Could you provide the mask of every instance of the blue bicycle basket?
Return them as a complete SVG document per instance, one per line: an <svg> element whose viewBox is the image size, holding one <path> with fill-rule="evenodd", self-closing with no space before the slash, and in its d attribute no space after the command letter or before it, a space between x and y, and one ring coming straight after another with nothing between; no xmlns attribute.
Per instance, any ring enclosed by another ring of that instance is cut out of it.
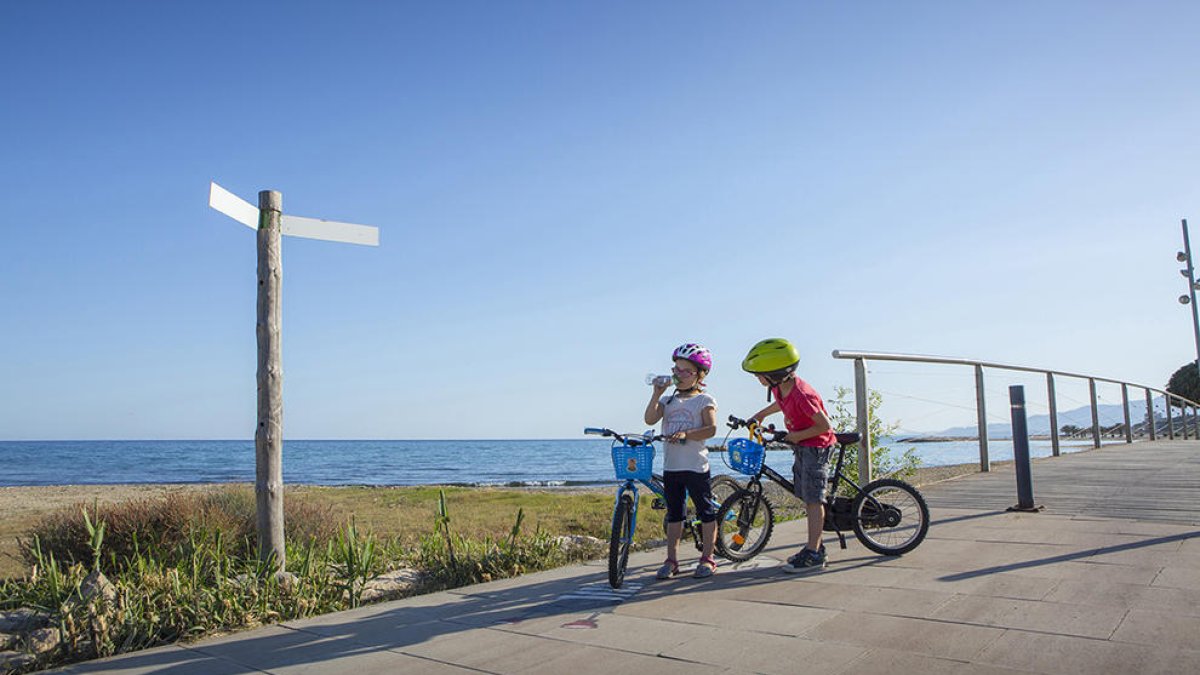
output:
<svg viewBox="0 0 1200 675"><path fill-rule="evenodd" d="M763 446L746 438L736 438L728 443L726 456L728 465L734 470L747 475L756 475L762 466L765 450Z"/></svg>
<svg viewBox="0 0 1200 675"><path fill-rule="evenodd" d="M633 446L626 444L612 446L612 453L613 464L616 478L620 480L640 480L647 481L651 479L655 450L654 446L649 444Z"/></svg>

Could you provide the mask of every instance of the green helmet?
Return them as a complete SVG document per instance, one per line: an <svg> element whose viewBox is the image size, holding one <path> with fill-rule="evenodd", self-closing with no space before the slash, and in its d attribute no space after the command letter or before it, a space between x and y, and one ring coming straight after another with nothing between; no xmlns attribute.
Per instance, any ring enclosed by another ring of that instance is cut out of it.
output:
<svg viewBox="0 0 1200 675"><path fill-rule="evenodd" d="M798 364L800 357L798 350L788 340L780 338L769 338L759 342L752 347L742 363L743 370L756 374L773 373L793 369Z"/></svg>

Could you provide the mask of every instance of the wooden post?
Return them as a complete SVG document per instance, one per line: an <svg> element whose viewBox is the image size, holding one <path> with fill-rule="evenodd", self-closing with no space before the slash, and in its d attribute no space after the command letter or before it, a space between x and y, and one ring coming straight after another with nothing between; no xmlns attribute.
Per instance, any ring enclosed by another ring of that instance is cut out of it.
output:
<svg viewBox="0 0 1200 675"><path fill-rule="evenodd" d="M1059 433L1055 385L1054 377L1053 373L1046 373L1049 404L1049 415L1052 446L1052 455L1056 457L1061 454Z"/></svg>
<svg viewBox="0 0 1200 675"><path fill-rule="evenodd" d="M980 472L990 472L990 466L985 395L983 370L981 365L976 364L974 368L975 372L977 403L977 412L980 465Z"/></svg>
<svg viewBox="0 0 1200 675"><path fill-rule="evenodd" d="M260 219L257 234L258 267L257 321L256 328L258 351L257 382L257 426L255 435L257 522L260 558L264 560L273 557L278 572L286 567L283 516L282 444L283 437L282 402L281 327L282 305L281 223L282 200L281 193L274 191L260 191L259 196Z"/></svg>
<svg viewBox="0 0 1200 675"><path fill-rule="evenodd" d="M855 359L855 383L857 430L860 435L858 450L859 483L863 485L871 481L872 472L871 459L871 440L869 434L869 391L864 359Z"/></svg>

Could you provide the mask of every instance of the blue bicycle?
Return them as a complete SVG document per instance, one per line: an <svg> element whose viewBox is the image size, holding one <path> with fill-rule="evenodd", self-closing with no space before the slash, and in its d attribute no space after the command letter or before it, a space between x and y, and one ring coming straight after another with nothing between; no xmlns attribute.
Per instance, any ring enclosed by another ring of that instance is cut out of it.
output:
<svg viewBox="0 0 1200 675"><path fill-rule="evenodd" d="M653 472L653 464L656 453L654 443L666 437L649 432L641 434L621 434L605 428L585 428L584 434L613 438L612 459L616 478L621 481L616 494L609 543L608 569L609 583L614 588L620 588L623 582L636 525L639 500L637 484L642 484L656 495L652 509L665 509L663 477ZM710 478L711 500L715 508L720 506L727 498L741 490L742 486L728 475L717 475ZM701 525L689 506L684 521L683 537L690 537L698 550L702 550ZM727 557L719 541L715 553ZM665 514L662 528L666 531Z"/></svg>

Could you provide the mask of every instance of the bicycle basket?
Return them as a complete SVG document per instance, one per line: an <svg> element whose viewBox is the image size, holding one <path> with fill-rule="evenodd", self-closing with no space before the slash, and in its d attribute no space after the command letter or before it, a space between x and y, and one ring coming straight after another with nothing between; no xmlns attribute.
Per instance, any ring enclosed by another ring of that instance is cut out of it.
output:
<svg viewBox="0 0 1200 675"><path fill-rule="evenodd" d="M757 475L763 463L765 451L763 446L746 438L736 438L729 442L726 447L727 451L724 455L726 463L731 469L746 475Z"/></svg>
<svg viewBox="0 0 1200 675"><path fill-rule="evenodd" d="M620 480L638 480L649 481L652 475L653 463L655 455L654 445L648 444L633 446L626 444L612 446L612 453L613 464L616 478Z"/></svg>

